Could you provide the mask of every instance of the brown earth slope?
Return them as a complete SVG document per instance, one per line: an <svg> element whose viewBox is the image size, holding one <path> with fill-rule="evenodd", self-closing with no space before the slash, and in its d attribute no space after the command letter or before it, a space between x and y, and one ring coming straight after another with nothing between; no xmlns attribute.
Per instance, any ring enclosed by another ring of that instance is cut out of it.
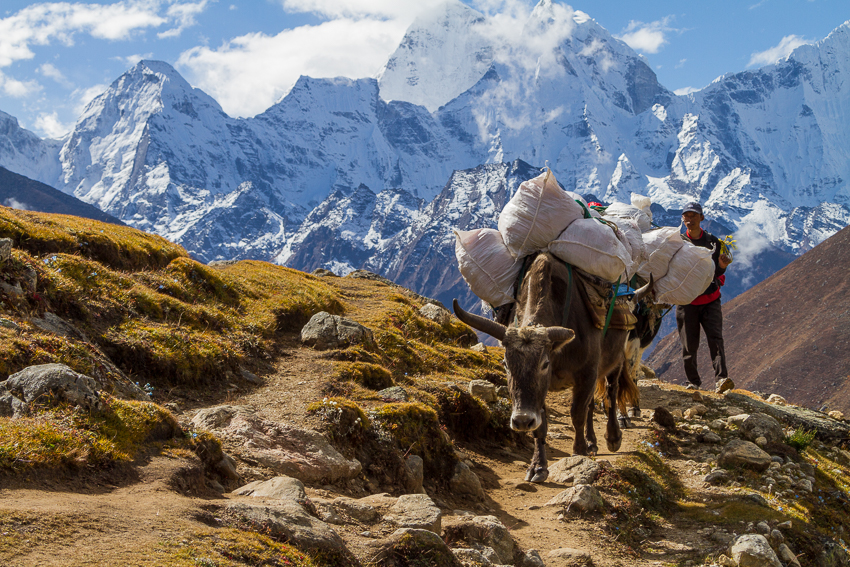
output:
<svg viewBox="0 0 850 567"><path fill-rule="evenodd" d="M825 406L850 414L850 227L847 227L764 281L724 305L724 335L729 373L739 388L781 395L791 402L816 409ZM647 361L664 381L686 384L681 361L681 349L676 332L663 338ZM703 336L700 352L699 368L705 386L713 383L708 350Z"/></svg>

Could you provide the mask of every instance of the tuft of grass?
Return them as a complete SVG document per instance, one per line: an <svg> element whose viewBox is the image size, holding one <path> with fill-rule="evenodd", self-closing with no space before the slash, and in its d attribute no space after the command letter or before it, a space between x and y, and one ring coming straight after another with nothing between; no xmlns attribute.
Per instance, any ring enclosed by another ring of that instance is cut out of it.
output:
<svg viewBox="0 0 850 567"><path fill-rule="evenodd" d="M450 439L443 431L435 410L419 402L392 403L379 406L368 413L374 427L379 433L393 442L401 453L418 455L423 459L426 476L439 479L448 480L453 472L457 460Z"/></svg>
<svg viewBox="0 0 850 567"><path fill-rule="evenodd" d="M102 466L121 461L129 461L149 443L167 440L178 434L181 429L174 418L166 409L150 402L127 401L105 396L106 408L100 413L88 413L62 406L41 412L31 417L17 418L0 418L0 469L18 472L39 469L52 469L85 465Z"/></svg>
<svg viewBox="0 0 850 567"><path fill-rule="evenodd" d="M817 431L815 430L807 430L802 426L798 426L792 433L784 438L784 442L799 452L802 452L809 447L815 438Z"/></svg>
<svg viewBox="0 0 850 567"><path fill-rule="evenodd" d="M285 543L281 543L259 533L231 528L216 530L200 531L183 538L180 542L170 541L161 545L161 551L158 555L162 563L179 567L215 566L220 567L254 566L283 567L313 567L317 565L310 556Z"/></svg>
<svg viewBox="0 0 850 567"><path fill-rule="evenodd" d="M393 386L392 374L382 366L375 364L363 362L339 362L334 365L334 372L333 379L341 381L352 381L372 390L380 390Z"/></svg>

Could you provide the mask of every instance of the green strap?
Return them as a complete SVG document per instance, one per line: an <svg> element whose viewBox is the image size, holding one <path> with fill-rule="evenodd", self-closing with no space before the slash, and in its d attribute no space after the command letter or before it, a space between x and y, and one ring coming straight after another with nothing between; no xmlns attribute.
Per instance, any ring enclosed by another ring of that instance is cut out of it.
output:
<svg viewBox="0 0 850 567"><path fill-rule="evenodd" d="M605 338L613 313L614 308L616 301L616 291L619 286L620 279L619 277L612 290L612 295L611 300L603 329L603 339Z"/></svg>

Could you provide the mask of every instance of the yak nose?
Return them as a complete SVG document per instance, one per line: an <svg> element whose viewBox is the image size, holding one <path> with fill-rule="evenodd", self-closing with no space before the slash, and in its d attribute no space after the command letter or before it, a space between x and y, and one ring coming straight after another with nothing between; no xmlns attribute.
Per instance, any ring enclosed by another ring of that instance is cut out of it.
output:
<svg viewBox="0 0 850 567"><path fill-rule="evenodd" d="M511 428L516 431L532 431L537 429L540 425L540 420L538 416L535 412L523 411L515 411L511 417Z"/></svg>

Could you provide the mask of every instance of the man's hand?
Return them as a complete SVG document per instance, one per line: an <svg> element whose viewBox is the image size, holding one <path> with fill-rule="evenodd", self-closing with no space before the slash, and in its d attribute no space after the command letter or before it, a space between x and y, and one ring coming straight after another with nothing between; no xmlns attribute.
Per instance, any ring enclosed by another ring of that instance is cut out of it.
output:
<svg viewBox="0 0 850 567"><path fill-rule="evenodd" d="M732 262L732 258L725 254L721 254L718 259L719 266L723 269L726 269Z"/></svg>

